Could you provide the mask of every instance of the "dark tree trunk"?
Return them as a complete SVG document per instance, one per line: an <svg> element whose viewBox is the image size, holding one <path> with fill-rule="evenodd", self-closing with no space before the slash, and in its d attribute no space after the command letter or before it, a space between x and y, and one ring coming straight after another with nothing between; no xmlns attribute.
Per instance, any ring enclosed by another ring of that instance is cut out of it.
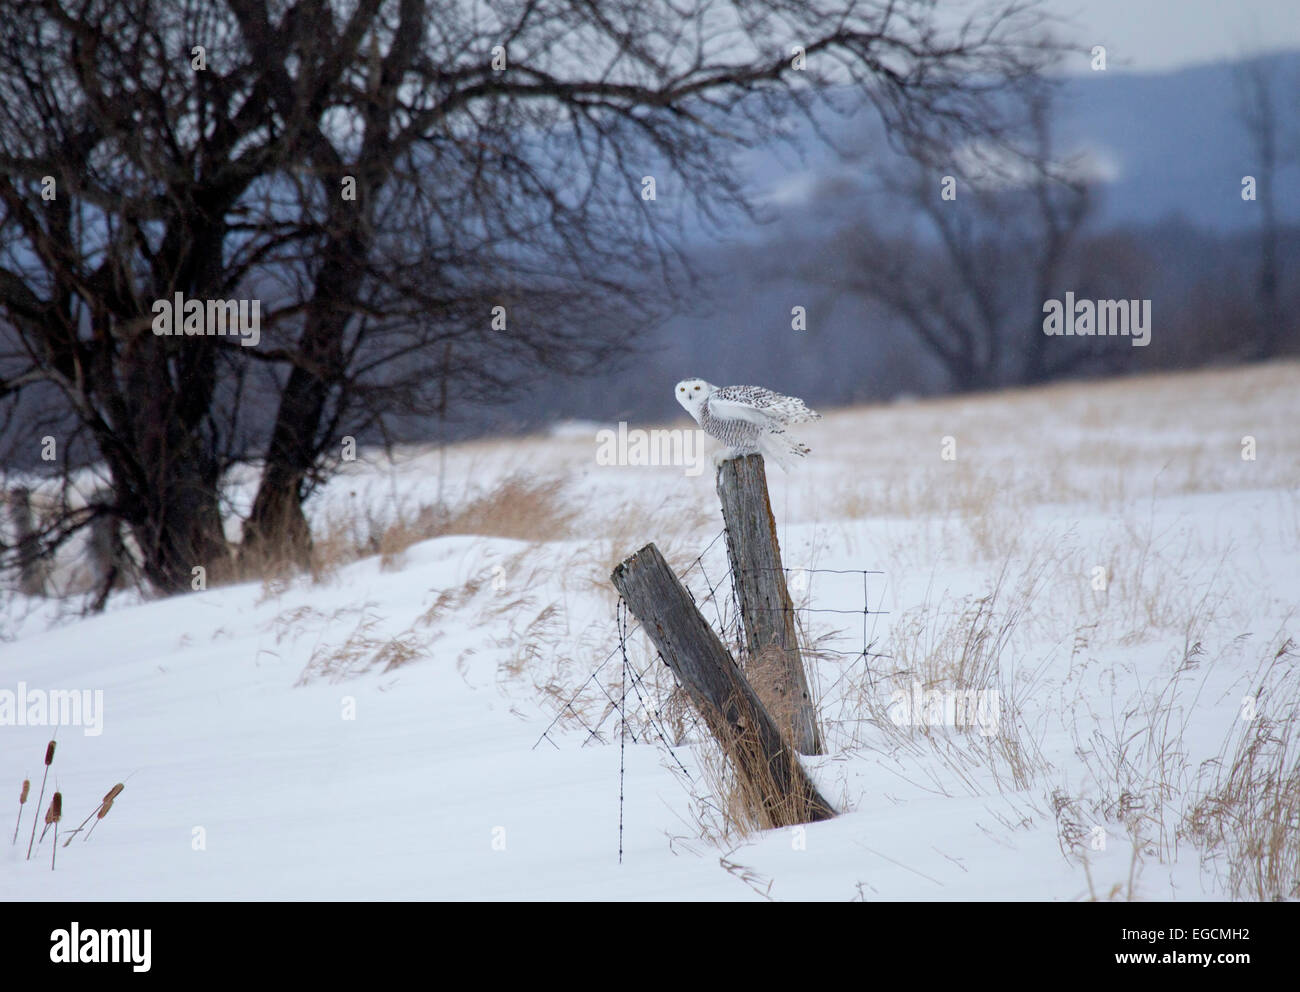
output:
<svg viewBox="0 0 1300 992"><path fill-rule="evenodd" d="M102 312L93 321L97 338L121 340L117 371L126 387L119 390L113 367L104 361L90 369L91 394L102 399L108 409L108 420L97 420L93 427L112 476L114 513L128 525L141 553L143 574L158 591L169 594L191 591L196 566L203 568L206 579L220 578L228 572L229 550L220 513L220 468L210 438L204 436L217 382L216 346L209 336L159 336ZM166 259L151 288L154 298L168 298L179 288L188 299L205 300L219 294L221 248L226 232L221 217L221 205L196 200L183 203L167 229L160 256Z"/></svg>
<svg viewBox="0 0 1300 992"><path fill-rule="evenodd" d="M32 597L45 595L45 564L40 557L40 547L28 488L16 487L8 493L8 508L18 550L17 560L20 578L20 590L24 595Z"/></svg>
<svg viewBox="0 0 1300 992"><path fill-rule="evenodd" d="M307 480L321 451L320 433L331 389L337 388L345 372L344 337L348 322L353 317L368 250L367 240L358 233L359 218L347 218L352 230L334 241L317 277L316 288L299 345L302 360L294 366L283 393L268 449L265 468L249 519L245 524L241 555L276 562L289 562L304 568L309 564L312 546L310 530L303 508Z"/></svg>

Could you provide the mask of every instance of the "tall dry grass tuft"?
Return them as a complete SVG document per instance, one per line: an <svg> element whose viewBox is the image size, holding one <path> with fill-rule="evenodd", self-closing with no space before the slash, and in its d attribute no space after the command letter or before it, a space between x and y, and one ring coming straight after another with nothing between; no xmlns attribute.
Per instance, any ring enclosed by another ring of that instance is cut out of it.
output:
<svg viewBox="0 0 1300 992"><path fill-rule="evenodd" d="M785 740L795 740L795 726L803 717L802 688L796 685L786 660L786 652L777 644L747 658L743 670L745 676ZM813 706L816 739L825 741L825 733L820 721L820 708ZM814 667L808 674L812 698L817 699L816 675Z"/></svg>
<svg viewBox="0 0 1300 992"><path fill-rule="evenodd" d="M503 479L495 488L454 505L422 504L415 508L401 507L391 514L378 513L353 501L345 510L331 512L317 527L306 572L314 583L323 583L346 565L378 554L382 570L401 569L407 549L421 542L449 535L475 535L537 542L561 540L572 536L581 507L571 504L564 494L564 479L516 473ZM282 556L273 553L265 555L243 555L229 577L233 581L262 580L264 602L284 594L301 569Z"/></svg>
<svg viewBox="0 0 1300 992"><path fill-rule="evenodd" d="M738 848L734 847L719 857L719 866L748 886L759 895L770 902L775 901L770 893L774 879L764 876L750 868L730 860Z"/></svg>
<svg viewBox="0 0 1300 992"><path fill-rule="evenodd" d="M560 540L573 535L572 525L581 509L563 498L564 480L557 478L542 478L514 475L503 481L495 490L450 512L441 528L441 534L468 534L499 537L535 542Z"/></svg>
<svg viewBox="0 0 1300 992"><path fill-rule="evenodd" d="M1276 901L1300 898L1300 667L1296 643L1284 636L1256 685L1254 696L1243 699L1236 726L1226 740L1219 756L1201 765L1197 800L1190 806L1183 829L1200 850L1203 862L1220 870L1234 898Z"/></svg>
<svg viewBox="0 0 1300 992"><path fill-rule="evenodd" d="M1103 896L1099 896L1092 873L1091 855L1093 851L1104 850L1105 838L1104 828L1098 823L1094 807L1090 807L1079 798L1069 796L1058 787L1050 794L1050 806L1056 818L1058 844L1065 859L1078 863L1082 868L1088 888L1090 901L1131 901L1135 898L1137 881L1143 864L1142 853L1149 849L1148 841L1139 833L1139 824L1131 820L1125 823L1131 848L1127 880L1114 882Z"/></svg>
<svg viewBox="0 0 1300 992"><path fill-rule="evenodd" d="M572 535L572 526L580 510L563 498L564 480L557 478L545 478L516 474L506 478L494 489L459 506L452 507L423 505L412 515L398 517L382 534L379 540L381 567L392 569L400 566L403 553L414 544L438 537L453 535L471 535L508 538L533 542L561 540Z"/></svg>
<svg viewBox="0 0 1300 992"><path fill-rule="evenodd" d="M335 623L352 613L357 616L355 626L342 643L317 643L296 685L304 685L316 678L325 678L336 683L377 667L386 672L407 663L423 654L428 646L427 640L410 628L394 637L387 637L378 632L384 618L371 608L376 604L368 603L356 608L343 607L326 618L312 609L311 615ZM295 620L302 611L290 611Z"/></svg>
<svg viewBox="0 0 1300 992"><path fill-rule="evenodd" d="M835 815L817 796L795 749L787 745L768 763L755 730L743 728L728 728L721 731L728 742L726 749L714 739L696 745L701 779L694 794L696 827L702 836L721 842L740 841L759 831L805 824ZM738 757L733 759L727 750L734 750ZM807 783L792 787L790 783Z"/></svg>
<svg viewBox="0 0 1300 992"><path fill-rule="evenodd" d="M903 614L893 627L885 654L849 671L839 682L834 701L839 718L829 722L847 748L880 750L922 761L934 755L973 796L989 791L974 778L977 767L987 770L997 791L1023 790L1050 767L1038 741L1038 732L1025 723L1024 696L1036 691L1036 683L1019 678L1017 638L1046 575L1048 564L1031 559L1013 583L1008 559L986 596L924 604Z"/></svg>
<svg viewBox="0 0 1300 992"><path fill-rule="evenodd" d="M1112 700L1106 710L1098 714L1080 691L1072 701L1062 699L1061 709L1074 715L1068 729L1073 741L1073 751L1085 771L1085 784L1068 795L1060 789L1052 793L1051 804L1057 816L1058 839L1066 856L1088 866L1088 849L1096 843L1105 844L1111 824L1118 824L1134 848L1139 861L1151 857L1162 863L1176 860L1181 805L1187 793L1189 724L1195 712L1195 704L1215 666L1201 662L1199 643L1189 647L1172 673L1157 675L1125 701ZM1106 683L1114 687L1114 670L1105 674ZM1141 684L1137 669L1128 672L1134 682Z"/></svg>
<svg viewBox="0 0 1300 992"><path fill-rule="evenodd" d="M517 676L530 662L540 657L546 645L559 651L567 631L561 613L554 605L543 608L520 632L514 618L522 616L535 604L533 597L485 594L486 580L480 576L468 579L460 586L441 589L432 604L405 629L390 637L381 632L385 619L377 610L378 604L370 601L357 607L342 607L327 615L307 605L284 613L273 620L277 644L287 638L297 638L312 625L323 631L356 617L353 629L342 642L318 640L296 685L304 685L320 677L335 683L376 669L385 674L427 655L431 646L442 633L436 629L442 621L453 618L458 625L466 623L464 615L483 592L487 601L478 605L481 624L507 613L512 617L508 636L488 640L496 647L515 647L520 655L501 664L503 677ZM538 575L524 576L521 571L526 551L503 560L503 570L512 577L510 587L529 588L538 581Z"/></svg>

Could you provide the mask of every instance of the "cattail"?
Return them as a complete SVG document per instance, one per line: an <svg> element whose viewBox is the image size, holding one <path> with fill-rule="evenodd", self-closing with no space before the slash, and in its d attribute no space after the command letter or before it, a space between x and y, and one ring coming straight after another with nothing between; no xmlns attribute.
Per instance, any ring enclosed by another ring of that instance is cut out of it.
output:
<svg viewBox="0 0 1300 992"><path fill-rule="evenodd" d="M55 754L56 742L52 739L47 746L44 762L45 768L37 804L37 816L34 817L31 837L29 841L29 846L26 859L30 860L32 850L35 840L35 833L39 815L39 807L43 801L43 795L48 775L49 768L52 763Z"/></svg>
<svg viewBox="0 0 1300 992"><path fill-rule="evenodd" d="M38 841L38 845L43 842L43 839L50 826L57 823L61 819L62 811L62 802L61 793L56 791L44 819L45 826Z"/></svg>
<svg viewBox="0 0 1300 992"><path fill-rule="evenodd" d="M46 825L52 824L54 828L54 834L52 846L51 865L52 872L55 867L55 857L57 850L57 830L62 814L62 797L60 792L56 791L49 809L46 815Z"/></svg>
<svg viewBox="0 0 1300 992"><path fill-rule="evenodd" d="M84 840L88 840L93 831L100 821L102 821L112 807L115 797L121 792L124 787L122 783L119 783L106 795L98 811L96 822L92 825L90 830Z"/></svg>
<svg viewBox="0 0 1300 992"><path fill-rule="evenodd" d="M10 845L15 844L20 827L23 810L23 806L27 801L30 785L30 779L24 779L20 795L20 808L13 838Z"/></svg>
<svg viewBox="0 0 1300 992"><path fill-rule="evenodd" d="M114 800L124 788L124 783L118 783L106 794L101 802L69 836L65 842L65 847L72 841L76 833L81 832L92 818L99 820L103 818L111 808ZM89 838L89 833L83 841Z"/></svg>

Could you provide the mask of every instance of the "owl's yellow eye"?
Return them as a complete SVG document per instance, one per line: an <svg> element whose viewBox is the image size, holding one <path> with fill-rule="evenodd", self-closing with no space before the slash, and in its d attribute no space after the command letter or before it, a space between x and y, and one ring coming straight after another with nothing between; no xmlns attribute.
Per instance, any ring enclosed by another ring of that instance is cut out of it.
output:
<svg viewBox="0 0 1300 992"><path fill-rule="evenodd" d="M694 391L699 391L701 387L697 386L693 388L696 390Z"/></svg>

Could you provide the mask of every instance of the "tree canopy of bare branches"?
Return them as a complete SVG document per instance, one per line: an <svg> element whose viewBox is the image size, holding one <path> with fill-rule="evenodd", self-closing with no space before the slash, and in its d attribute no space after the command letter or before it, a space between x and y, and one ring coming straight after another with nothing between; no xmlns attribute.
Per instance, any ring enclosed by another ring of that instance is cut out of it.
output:
<svg viewBox="0 0 1300 992"><path fill-rule="evenodd" d="M114 498L98 507L130 528L149 582L162 593L188 589L193 567L219 568L228 558L220 498L223 473L241 459L261 464L261 480L243 531L243 550L303 559L311 543L302 504L336 461L341 437L371 430L387 437L404 414L505 396L539 366L580 373L610 361L690 283L680 247L682 230L747 208L732 154L780 132L782 119L819 101L871 101L895 136L973 138L999 133L998 94L1039 70L1046 46L1038 11L1019 0L946 6L923 0L716 2L712 0L507 0L490 4L452 0L0 0L0 418L9 451L49 434L103 468ZM155 334L155 305L177 295L200 301L260 301L261 338ZM85 515L45 533L52 546L85 521Z"/></svg>

